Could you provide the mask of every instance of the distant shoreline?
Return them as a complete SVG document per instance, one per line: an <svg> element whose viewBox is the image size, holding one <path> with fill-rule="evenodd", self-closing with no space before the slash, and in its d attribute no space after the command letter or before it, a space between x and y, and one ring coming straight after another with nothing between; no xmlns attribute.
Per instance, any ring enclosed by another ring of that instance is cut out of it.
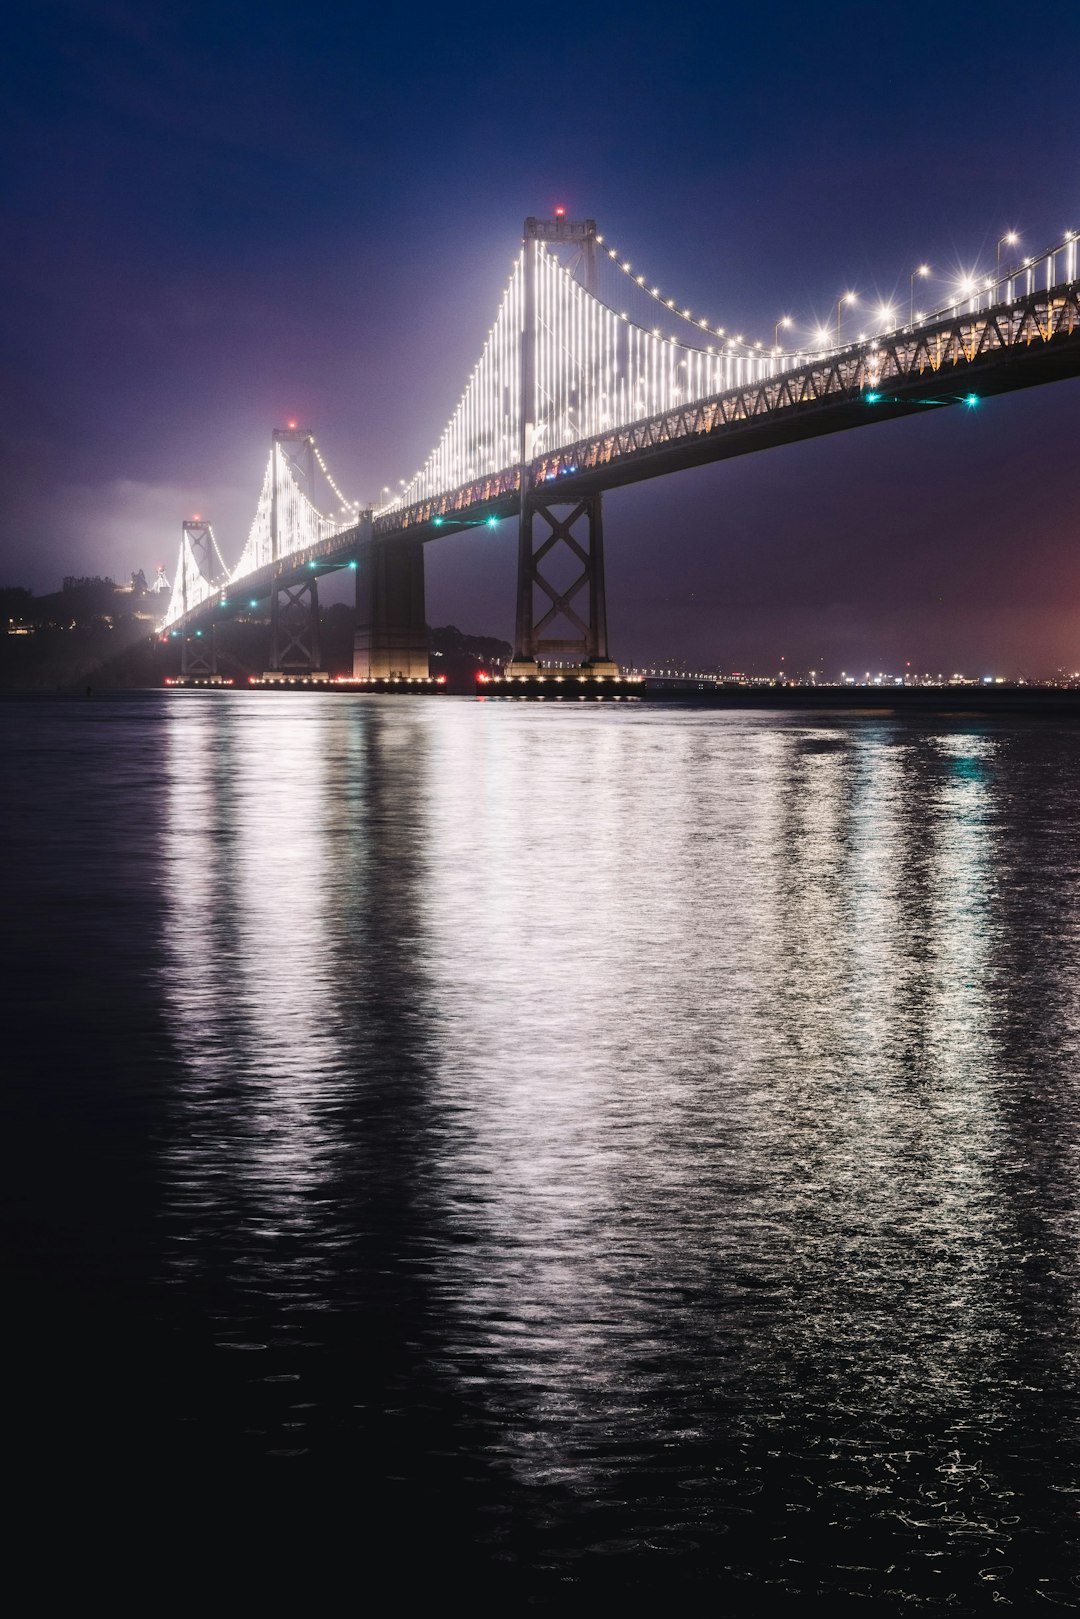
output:
<svg viewBox="0 0 1080 1619"><path fill-rule="evenodd" d="M652 687L643 695L647 702L746 710L786 710L899 711L963 713L1029 713L1080 714L1080 688L1022 686L1018 687L904 687L882 688L838 686L794 687L723 687L704 691L679 689L670 693Z"/></svg>
<svg viewBox="0 0 1080 1619"><path fill-rule="evenodd" d="M583 701L667 707L753 712L839 712L868 715L898 714L1060 717L1080 717L1080 688L1044 687L913 687L877 688L838 686L683 687L654 683L564 681L565 690L557 693L552 682L526 681L478 686L474 694L459 688L438 693L439 701L467 699L502 702L542 702L575 706ZM89 693L84 685L47 691L0 691L0 702L102 702L179 695L185 688L155 686L95 689L91 683ZM349 695L364 700L394 696L413 701L436 695L431 689L370 692L333 684L316 689L335 696ZM200 689L202 697L242 695L257 703L267 692L240 685ZM276 692L311 693L312 687L273 688Z"/></svg>

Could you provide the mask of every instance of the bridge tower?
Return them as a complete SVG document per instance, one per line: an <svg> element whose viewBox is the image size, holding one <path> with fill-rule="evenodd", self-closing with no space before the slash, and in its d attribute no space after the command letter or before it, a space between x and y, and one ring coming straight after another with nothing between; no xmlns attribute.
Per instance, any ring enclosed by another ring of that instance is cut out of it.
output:
<svg viewBox="0 0 1080 1619"><path fill-rule="evenodd" d="M576 246L579 253L578 273L587 291L596 296L598 249L595 220L573 221L560 215L546 221L530 216L524 223L524 305L522 330L520 496L516 629L514 656L508 672L520 675L536 674L542 657L574 661L599 675L619 672L608 651L601 494L564 501L530 488L530 468L535 454L537 313L536 296L537 254L541 241ZM542 571L549 558L571 568L570 580L558 585Z"/></svg>
<svg viewBox="0 0 1080 1619"><path fill-rule="evenodd" d="M272 439L273 458L270 519L273 578L270 595L271 637L270 669L273 673L310 674L320 669L321 660L318 590L316 576L286 578L287 573L295 573L288 560L278 561L281 554L280 491L279 467L287 468L297 488L314 506L315 482L315 459L312 431L291 425L273 430Z"/></svg>
<svg viewBox="0 0 1080 1619"><path fill-rule="evenodd" d="M181 600L185 619L190 605L195 606L194 600L189 603L189 584L194 584L194 574L198 573L204 580L213 580L215 573L214 543L210 522L197 518L183 521L180 568ZM215 628L212 624L208 632L185 631L181 648L181 678L215 676L217 672Z"/></svg>

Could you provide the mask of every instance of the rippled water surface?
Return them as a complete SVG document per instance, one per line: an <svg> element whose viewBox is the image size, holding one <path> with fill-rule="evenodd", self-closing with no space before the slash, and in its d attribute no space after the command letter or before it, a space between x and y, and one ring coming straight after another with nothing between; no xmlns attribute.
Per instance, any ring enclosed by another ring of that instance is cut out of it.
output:
<svg viewBox="0 0 1080 1619"><path fill-rule="evenodd" d="M690 712L304 695L192 693L2 705L9 1140L17 1147L4 1190L17 1224L19 1338L31 1353L14 1395L46 1476L94 1458L152 1492L159 1478L330 1492L372 1556L408 1555L543 1604L654 1589L751 1613L769 1603L964 1612L1077 1606L1080 1217L1080 727L1058 722Z"/></svg>

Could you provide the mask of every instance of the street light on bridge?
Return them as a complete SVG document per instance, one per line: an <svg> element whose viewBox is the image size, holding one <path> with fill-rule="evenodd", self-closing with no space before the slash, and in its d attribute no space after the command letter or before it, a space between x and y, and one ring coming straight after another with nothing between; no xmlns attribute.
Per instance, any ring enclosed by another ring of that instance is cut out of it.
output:
<svg viewBox="0 0 1080 1619"><path fill-rule="evenodd" d="M966 299L973 303L977 290L977 284L975 278L969 275L964 275L957 284L958 297L956 306L957 310L961 301Z"/></svg>
<svg viewBox="0 0 1080 1619"><path fill-rule="evenodd" d="M917 266L911 273L909 279L909 325L914 325L914 284L916 278L927 279L931 274L931 269L929 265L924 263Z"/></svg>
<svg viewBox="0 0 1080 1619"><path fill-rule="evenodd" d="M854 304L858 302L858 295L852 291L841 294L837 302L836 319L836 335L837 347L841 347L841 334L842 312L844 304Z"/></svg>
<svg viewBox="0 0 1080 1619"><path fill-rule="evenodd" d="M779 351L780 347L779 336L780 329L787 329L791 327L793 323L792 318L786 315L779 318L774 325L774 350Z"/></svg>
<svg viewBox="0 0 1080 1619"><path fill-rule="evenodd" d="M996 246L996 275L1000 279L1001 263L1001 249L1003 245L1015 246L1019 241L1019 234L1011 229L998 239Z"/></svg>

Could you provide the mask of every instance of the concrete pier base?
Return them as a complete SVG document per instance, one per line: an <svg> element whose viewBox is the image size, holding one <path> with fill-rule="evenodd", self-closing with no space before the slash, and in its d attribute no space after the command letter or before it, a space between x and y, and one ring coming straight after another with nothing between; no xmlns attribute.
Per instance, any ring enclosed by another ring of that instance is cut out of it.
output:
<svg viewBox="0 0 1080 1619"><path fill-rule="evenodd" d="M423 547L419 540L396 538L387 542L367 541L358 547L356 586L356 626L354 642L353 679L425 679L429 673L429 655L425 605Z"/></svg>

